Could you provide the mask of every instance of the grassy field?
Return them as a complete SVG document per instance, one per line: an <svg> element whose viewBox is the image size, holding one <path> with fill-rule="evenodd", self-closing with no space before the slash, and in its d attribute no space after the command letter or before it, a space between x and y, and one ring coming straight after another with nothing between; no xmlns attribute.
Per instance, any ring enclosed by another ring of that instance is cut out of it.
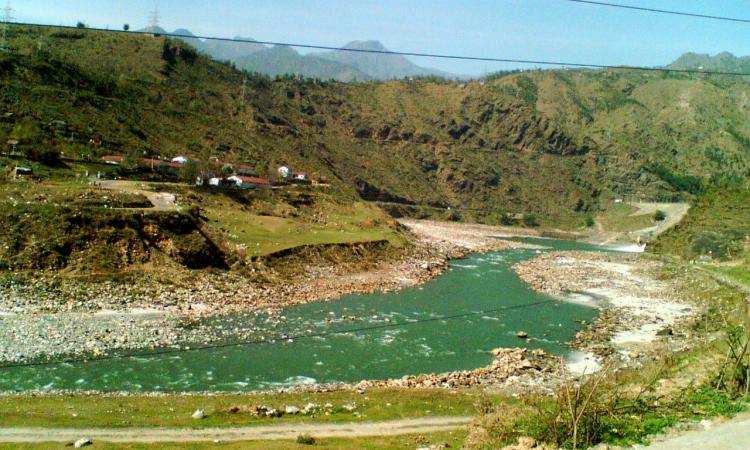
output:
<svg viewBox="0 0 750 450"><path fill-rule="evenodd" d="M299 444L293 441L282 440L241 442L195 443L165 443L143 444L118 444L102 442L95 442L92 448L110 450L162 450L178 448L189 450L199 450L207 447L221 449L240 450L238 449L259 450L273 449L282 450L301 450L313 448L322 448L334 450L347 450L354 449L369 450L412 449L425 446L447 444L444 448L460 448L466 435L466 431L455 431L426 434L379 437L364 437L347 439L341 438L316 438L314 445ZM44 450L60 447L60 443L49 442L33 444L0 444L0 449Z"/></svg>
<svg viewBox="0 0 750 450"><path fill-rule="evenodd" d="M603 203L601 212L596 217L597 221L602 225L605 230L610 231L622 232L642 229L654 225L654 214L649 214L633 215L637 208L625 203L613 203Z"/></svg>
<svg viewBox="0 0 750 450"><path fill-rule="evenodd" d="M226 196L202 196L200 206L204 211L211 227L225 231L228 238L236 245L244 249L248 256L259 256L285 249L304 245L361 242L380 240L389 240L393 245L400 246L404 241L395 229L391 218L376 206L363 202L342 202L329 199L325 194L312 193L310 197L314 205L296 208L280 199L274 202L269 201L252 208L246 208Z"/></svg>
<svg viewBox="0 0 750 450"><path fill-rule="evenodd" d="M42 396L0 396L0 427L15 427L50 426L79 428L90 427L183 427L198 428L302 422L326 422L376 421L417 417L472 415L475 411L475 402L488 396L479 389L444 390L392 389L372 389L361 395L355 392L241 394L214 395L185 395L107 397L76 395ZM290 404L301 408L310 402L321 405L332 403L335 411L329 415L285 415L280 418L262 418L240 413L234 414L226 411L233 406L264 405L280 409ZM198 422L190 416L197 408L203 408L208 416ZM342 405L356 403L358 416L344 410ZM494 401L513 402L506 397L491 396Z"/></svg>

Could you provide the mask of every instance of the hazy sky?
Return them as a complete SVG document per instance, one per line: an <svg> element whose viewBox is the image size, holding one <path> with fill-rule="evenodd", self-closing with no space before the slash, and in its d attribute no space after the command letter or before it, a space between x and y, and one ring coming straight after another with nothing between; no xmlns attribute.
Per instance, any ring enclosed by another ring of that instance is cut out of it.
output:
<svg viewBox="0 0 750 450"><path fill-rule="evenodd" d="M379 0L375 1L335 0L126 0L11 0L15 21L22 21L72 25L81 20L94 27L120 28L126 22L134 29L147 26L149 14L157 5L161 16L160 25L169 31L184 27L199 35L213 35L225 37L243 36L263 40L340 46L351 40L379 40L391 50L539 60L556 60L604 64L659 65L668 63L685 51L708 53L729 51L739 55L750 55L750 24L681 17L578 4L563 0ZM750 18L750 0L611 0L619 3L708 14ZM489 63L411 58L418 64L464 74L473 74L511 68L507 65Z"/></svg>

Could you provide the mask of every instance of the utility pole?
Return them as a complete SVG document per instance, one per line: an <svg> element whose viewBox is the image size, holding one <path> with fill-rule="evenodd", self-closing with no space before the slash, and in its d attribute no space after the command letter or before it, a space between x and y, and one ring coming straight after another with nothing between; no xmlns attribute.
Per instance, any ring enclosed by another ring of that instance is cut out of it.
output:
<svg viewBox="0 0 750 450"><path fill-rule="evenodd" d="M241 103L243 107L245 106L246 98L246 92L247 78L246 76L243 80L241 91Z"/></svg>
<svg viewBox="0 0 750 450"><path fill-rule="evenodd" d="M2 28L0 31L0 52L8 52L9 50L7 43L7 31L8 25L13 19L11 14L13 10L10 6L10 0L7 0L5 8L2 9Z"/></svg>

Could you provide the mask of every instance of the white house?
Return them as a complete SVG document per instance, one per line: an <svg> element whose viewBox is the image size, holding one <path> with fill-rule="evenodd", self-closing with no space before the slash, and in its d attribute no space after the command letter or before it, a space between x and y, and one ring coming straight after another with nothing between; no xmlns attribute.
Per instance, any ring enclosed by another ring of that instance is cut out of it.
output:
<svg viewBox="0 0 750 450"><path fill-rule="evenodd" d="M307 179L306 174L301 172L299 172L294 174L294 179L297 180L301 180L303 181Z"/></svg>
<svg viewBox="0 0 750 450"><path fill-rule="evenodd" d="M280 177L285 179L289 177L291 172L290 171L289 167L285 166L280 166L278 169L278 173Z"/></svg>
<svg viewBox="0 0 750 450"><path fill-rule="evenodd" d="M242 186L243 182L243 180L238 176L234 175L227 178L226 177L226 182L235 184L237 186Z"/></svg>
<svg viewBox="0 0 750 450"><path fill-rule="evenodd" d="M212 177L208 179L208 185L216 187L221 185L221 178L216 177Z"/></svg>
<svg viewBox="0 0 750 450"><path fill-rule="evenodd" d="M180 164L184 164L188 162L188 159L184 156L178 156L171 159L171 162Z"/></svg>

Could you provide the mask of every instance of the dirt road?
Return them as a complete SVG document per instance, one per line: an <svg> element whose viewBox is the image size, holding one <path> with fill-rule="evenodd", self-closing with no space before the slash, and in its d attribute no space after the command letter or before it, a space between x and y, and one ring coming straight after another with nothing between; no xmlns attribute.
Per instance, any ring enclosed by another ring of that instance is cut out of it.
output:
<svg viewBox="0 0 750 450"><path fill-rule="evenodd" d="M645 234L652 233L655 237L680 222L688 211L689 207L689 203L646 203L638 202L629 204L639 209L630 215L635 216L649 214L655 214L657 210L664 212L666 216L664 220L659 222L655 226L635 231L636 233Z"/></svg>
<svg viewBox="0 0 750 450"><path fill-rule="evenodd" d="M151 191L146 189L143 183L133 181L117 180L97 180L100 188L115 191L143 195L153 204L153 210L164 211L179 210L179 206L175 203L175 195L170 193L164 193Z"/></svg>
<svg viewBox="0 0 750 450"><path fill-rule="evenodd" d="M72 442L81 438L88 438L94 442L98 441L140 443L151 442L171 442L234 441L295 439L299 434L308 434L316 438L331 437L351 437L384 436L444 431L462 428L472 421L472 417L456 416L407 419L392 421L331 424L287 424L231 428L186 429L168 429L164 428L142 429L129 428L119 429L10 428L0 428L0 442Z"/></svg>
<svg viewBox="0 0 750 450"><path fill-rule="evenodd" d="M745 414L745 418L729 421L721 424L711 425L709 429L688 432L679 436L653 443L649 447L638 446L633 448L640 448L648 450L682 450L686 449L705 450L745 450L750 448L750 419Z"/></svg>
<svg viewBox="0 0 750 450"><path fill-rule="evenodd" d="M689 203L652 203L637 202L628 204L638 209L629 216L652 215L659 211L664 212L666 217L663 221L658 222L654 225L643 229L634 229L627 231L614 231L605 229L601 222L595 221L593 233L585 241L602 245L620 243L632 243L638 240L645 241L651 240L668 229L680 222L688 211L689 207Z"/></svg>

